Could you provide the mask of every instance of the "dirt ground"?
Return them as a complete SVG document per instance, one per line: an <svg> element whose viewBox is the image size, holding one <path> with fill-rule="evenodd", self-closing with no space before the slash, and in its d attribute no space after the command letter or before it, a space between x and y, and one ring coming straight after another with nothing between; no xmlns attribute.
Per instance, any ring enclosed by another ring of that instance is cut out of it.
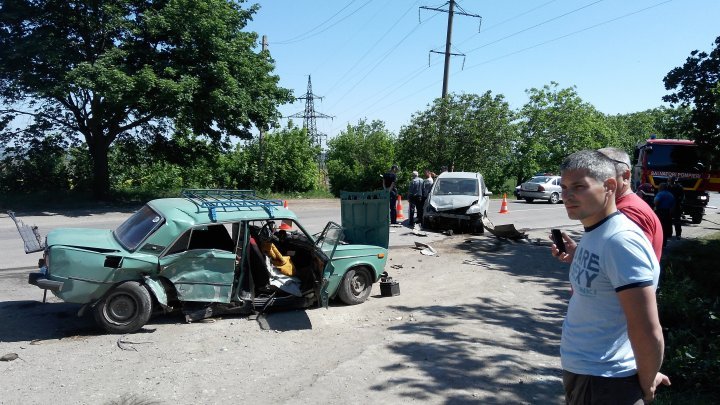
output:
<svg viewBox="0 0 720 405"><path fill-rule="evenodd" d="M99 334L91 317L76 318L78 306L63 303L52 296L42 305L42 291L26 283L27 270L0 271L0 354L17 353L19 359L0 363L0 404L97 404L120 403L170 404L225 403L247 400L260 404L335 404L416 402L426 404L483 403L562 403L558 348L561 324L569 292L565 280L566 266L550 259L546 242L535 239L529 243L504 242L488 236L456 235L433 244L440 256L424 256L411 247L392 247L387 270L400 284L401 295L381 298L377 283L369 300L358 306L333 305L329 308L271 314L256 321L245 317L223 317L186 325L180 316L157 316L138 333L124 336Z"/></svg>

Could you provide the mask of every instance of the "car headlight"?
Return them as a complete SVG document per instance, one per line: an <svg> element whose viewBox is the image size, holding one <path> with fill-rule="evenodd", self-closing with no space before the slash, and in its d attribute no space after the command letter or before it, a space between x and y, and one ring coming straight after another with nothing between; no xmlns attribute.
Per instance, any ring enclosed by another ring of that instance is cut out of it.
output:
<svg viewBox="0 0 720 405"><path fill-rule="evenodd" d="M475 201L468 209L466 212L467 215L469 215L481 213L481 208L477 201Z"/></svg>
<svg viewBox="0 0 720 405"><path fill-rule="evenodd" d="M708 200L708 196L706 195L697 196L699 197L697 198L701 201L706 201Z"/></svg>

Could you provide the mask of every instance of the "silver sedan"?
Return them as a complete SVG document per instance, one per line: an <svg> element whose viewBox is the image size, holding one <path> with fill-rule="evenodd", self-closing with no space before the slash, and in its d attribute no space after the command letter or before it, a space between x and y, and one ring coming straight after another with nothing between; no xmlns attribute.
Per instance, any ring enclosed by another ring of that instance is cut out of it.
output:
<svg viewBox="0 0 720 405"><path fill-rule="evenodd" d="M546 200L553 204L561 202L561 197L560 176L536 176L531 179L521 184L519 192L519 197L525 199L528 203L532 203L536 199Z"/></svg>

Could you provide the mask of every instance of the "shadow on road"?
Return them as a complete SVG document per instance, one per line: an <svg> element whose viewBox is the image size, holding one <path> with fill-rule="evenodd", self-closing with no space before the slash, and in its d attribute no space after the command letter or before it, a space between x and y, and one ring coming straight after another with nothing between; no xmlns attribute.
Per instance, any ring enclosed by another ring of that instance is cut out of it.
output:
<svg viewBox="0 0 720 405"><path fill-rule="evenodd" d="M419 369L426 378L420 380L392 381L393 386L405 390L403 395L411 399L421 401L430 399L427 393L446 393L446 403L558 403L562 396L561 371L556 364L547 364L547 357L558 357L562 322L570 294L567 278L567 265L556 261L549 253L550 242L519 243L487 237L465 239L452 247L467 253L466 265L475 266L482 272L497 271L508 273L523 283L534 283L542 286L541 290L551 298L543 303L533 303L531 297L516 305L497 299L479 296L474 303L466 305L398 306L393 308L406 313L422 314L422 321L408 322L390 328L409 336L424 336L430 338L396 342L389 348L404 358L406 362L386 367L386 371L408 367ZM482 392L488 396L481 399L469 397L471 392ZM383 390L388 388L377 384L373 389ZM518 375L534 376L520 381Z"/></svg>

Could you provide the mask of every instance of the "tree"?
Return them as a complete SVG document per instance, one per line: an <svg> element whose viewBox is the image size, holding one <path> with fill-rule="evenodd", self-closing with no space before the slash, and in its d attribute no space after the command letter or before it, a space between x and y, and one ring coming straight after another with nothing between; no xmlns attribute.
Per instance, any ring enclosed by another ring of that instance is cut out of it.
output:
<svg viewBox="0 0 720 405"><path fill-rule="evenodd" d="M686 128L686 132L702 146L720 155L720 35L714 42L715 48L709 53L694 50L686 60L683 66L672 69L664 78L665 90L677 90L663 97L664 101L685 107L693 106L690 125Z"/></svg>
<svg viewBox="0 0 720 405"><path fill-rule="evenodd" d="M231 135L249 139L252 125L266 129L278 119L277 105L290 100L290 91L277 86L279 77L272 75L273 61L267 52L255 52L257 34L241 31L258 7L241 8L242 0L112 0L100 1L78 0L4 0L0 6L0 96L7 107L0 111L0 140L5 141L60 130L69 137L83 137L93 162L94 190L98 197L104 197L109 190L108 150L115 139L122 134L133 136L142 130L164 134L169 128L178 132L207 136L215 142ZM31 120L27 128L11 128L17 116L25 116Z"/></svg>
<svg viewBox="0 0 720 405"><path fill-rule="evenodd" d="M315 189L319 182L319 174L318 159L320 148L314 145L305 129L297 127L290 123L287 127L270 133L265 136L263 142L263 167L259 167L260 149L259 141L253 141L246 147L246 162L253 162L247 166L244 179L238 187L245 188L249 185L264 190L291 192L305 192Z"/></svg>
<svg viewBox="0 0 720 405"><path fill-rule="evenodd" d="M398 141L398 159L403 166L410 168L438 170L440 166L453 166L456 171L481 172L491 190L502 190L507 177L507 170L509 166L512 146L517 139L517 128L514 123L515 115L502 95L493 95L489 91L481 95L473 94L452 95L444 99L436 99L428 109L413 116L409 125L401 129Z"/></svg>
<svg viewBox="0 0 720 405"><path fill-rule="evenodd" d="M558 83L553 82L541 89L533 88L527 91L530 99L521 110L522 124L522 139L516 146L516 156L520 164L516 166L515 173L519 183L539 171L557 172L559 166L565 156L576 151L586 149L595 149L618 144L613 131L608 125L604 115L580 98L574 87L560 89Z"/></svg>
<svg viewBox="0 0 720 405"><path fill-rule="evenodd" d="M389 170L391 166L395 161L395 141L391 132L386 129L384 122L375 120L369 123L362 119L355 126L349 125L334 138L329 141L326 162L331 192L338 197L341 190L362 191L370 191L382 188L381 175Z"/></svg>
<svg viewBox="0 0 720 405"><path fill-rule="evenodd" d="M668 139L678 139L684 136L683 129L689 121L690 110L682 107L675 108L660 107L639 112L623 114L619 114L607 117L608 124L615 133L616 144L612 145L626 150L631 156L635 146L640 142L644 141L654 134L657 138Z"/></svg>

